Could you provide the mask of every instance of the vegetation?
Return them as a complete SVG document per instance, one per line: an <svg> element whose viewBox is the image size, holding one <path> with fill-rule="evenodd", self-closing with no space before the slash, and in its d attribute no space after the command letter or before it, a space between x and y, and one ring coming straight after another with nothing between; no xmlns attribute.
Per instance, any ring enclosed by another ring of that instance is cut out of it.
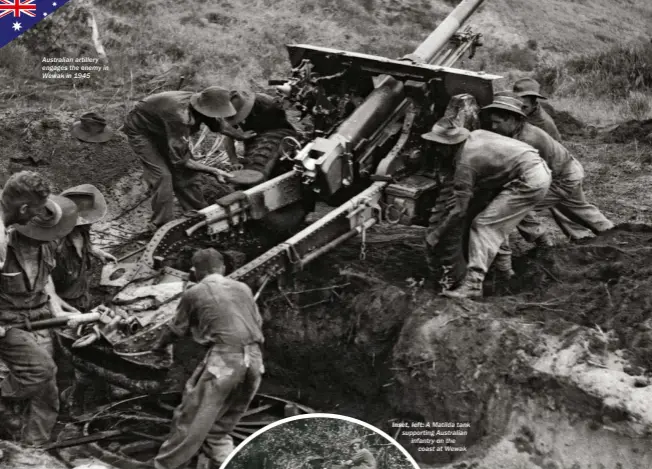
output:
<svg viewBox="0 0 652 469"><path fill-rule="evenodd" d="M4 83L0 93L6 107L29 103L46 89L50 107L73 110L87 106L94 101L123 111L138 97L165 89L196 89L216 82L232 87L246 86L255 90L265 89L268 79L286 76L289 70L285 43L306 43L395 57L409 53L452 9L458 1L385 0L195 0L195 8L170 0L74 0L0 51L0 75ZM652 18L652 4L645 0L548 0L542 3L517 0L486 0L470 22L485 35L485 44L474 59L462 59L460 66L505 75L501 87L509 87L514 79L532 75L541 81L555 108L567 111L589 124L607 124L626 119L651 118L652 44L647 36ZM63 57L96 56L87 22L89 11L96 17L103 46L108 53L109 72L97 73L89 80L41 80L41 57Z"/></svg>
<svg viewBox="0 0 652 469"><path fill-rule="evenodd" d="M263 433L252 440L234 457L228 465L229 469L247 469L251 468L264 469L330 469L334 466L339 467L341 462L348 460L352 456L350 444L353 439L361 439L364 445L376 458L379 469L413 469L411 463L395 445L382 436L360 425L344 420L333 418L319 417L291 421L275 427Z"/></svg>
<svg viewBox="0 0 652 469"><path fill-rule="evenodd" d="M574 109L592 117L594 121L622 120L634 119L641 120L652 117L652 41L648 39L640 39L624 44L618 44L604 51L593 54L583 54L558 64L538 66L534 74L535 78L542 84L544 90L555 97L562 110Z"/></svg>

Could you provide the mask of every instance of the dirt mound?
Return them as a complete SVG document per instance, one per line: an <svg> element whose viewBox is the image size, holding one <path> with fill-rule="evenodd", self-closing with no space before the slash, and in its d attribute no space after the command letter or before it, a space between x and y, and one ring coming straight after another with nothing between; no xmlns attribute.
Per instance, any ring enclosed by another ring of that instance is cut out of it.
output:
<svg viewBox="0 0 652 469"><path fill-rule="evenodd" d="M652 226L625 224L598 237L581 240L575 243L548 250L533 250L522 258L515 260L516 280L507 288L520 296L501 301L502 306L516 315L522 315L542 323L547 330L559 332L571 323L599 329L607 333L611 332L618 339L609 347L626 349L632 364L652 372ZM633 374L641 373L641 369L631 369Z"/></svg>
<svg viewBox="0 0 652 469"><path fill-rule="evenodd" d="M557 111L549 104L545 102L542 102L542 107L553 119L562 137L567 138L573 136L583 135L587 125L585 124L566 111Z"/></svg>
<svg viewBox="0 0 652 469"><path fill-rule="evenodd" d="M473 303L455 303L423 292L414 303L415 308L402 330L400 339L394 349L393 371L395 369L392 406L404 419L424 422L459 423L469 424L464 430L468 434L455 436L455 445L468 448L503 424L501 417L507 413L497 408L510 402L510 397L504 385L506 376L520 374L517 350L532 350L534 342L523 326L512 327L512 320L502 317L491 304ZM421 463L443 463L453 461L458 455L453 452L418 452L419 445L412 444L410 436L406 435L399 440ZM455 428L429 428L433 431L460 430Z"/></svg>
<svg viewBox="0 0 652 469"><path fill-rule="evenodd" d="M70 127L77 117L71 114L42 109L28 112L13 111L2 116L3 125L0 134L3 144L0 148L0 166L6 178L15 172L26 169L35 170L48 178L54 191L58 192L72 186L84 183L93 184L103 191L108 191L121 178L140 169L138 161L129 146L124 135L116 132L112 139L105 143L87 143L78 140L70 134Z"/></svg>
<svg viewBox="0 0 652 469"><path fill-rule="evenodd" d="M603 135L602 140L607 143L629 143L635 140L641 142L652 144L652 119L641 121L631 120L621 124Z"/></svg>

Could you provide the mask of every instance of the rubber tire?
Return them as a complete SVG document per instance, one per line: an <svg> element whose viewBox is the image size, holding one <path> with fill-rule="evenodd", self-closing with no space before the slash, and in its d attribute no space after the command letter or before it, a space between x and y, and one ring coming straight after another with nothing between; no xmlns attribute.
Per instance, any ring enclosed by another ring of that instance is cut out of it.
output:
<svg viewBox="0 0 652 469"><path fill-rule="evenodd" d="M459 284L466 274L467 264L468 231L465 222L451 228L441 236L439 242L434 246L429 246L426 242L426 255L431 276L435 284L447 289L453 288ZM452 181L448 181L443 184L434 206L431 210L431 215L429 221L429 229L437 226L448 213L446 206L447 202L454 196L454 191Z"/></svg>
<svg viewBox="0 0 652 469"><path fill-rule="evenodd" d="M280 162L281 154L280 147L282 142L285 137L293 137L297 139L298 135L294 130L288 129L276 129L263 132L245 143L245 152L243 165L244 169L249 169L258 171L264 174L266 180L271 179L291 169L293 165L289 162Z"/></svg>
<svg viewBox="0 0 652 469"><path fill-rule="evenodd" d="M282 155L280 149L283 138L290 136L298 138L297 132L291 129L282 128L262 132L245 144L245 150L243 168L247 169L256 170L264 174L266 181L292 169L292 163L288 161L280 161ZM261 221L262 228L275 238L281 239L295 233L303 223L308 212L312 209L310 203L306 201L299 201L265 216Z"/></svg>

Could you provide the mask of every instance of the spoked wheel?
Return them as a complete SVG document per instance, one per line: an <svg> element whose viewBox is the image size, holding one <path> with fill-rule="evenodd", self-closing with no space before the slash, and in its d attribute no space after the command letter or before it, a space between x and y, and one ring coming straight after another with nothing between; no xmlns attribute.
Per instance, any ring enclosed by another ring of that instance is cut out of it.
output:
<svg viewBox="0 0 652 469"><path fill-rule="evenodd" d="M97 436L97 441L74 447L58 449L59 456L67 463L74 466L76 462L91 456L120 469L150 469L154 467L152 461L168 436L174 410L181 401L181 394L175 392L156 395L139 396L108 405L92 416L67 425L58 440L66 439ZM290 415L313 413L312 409L283 399L263 394L257 394L242 419L230 434L236 445L260 429L278 420Z"/></svg>

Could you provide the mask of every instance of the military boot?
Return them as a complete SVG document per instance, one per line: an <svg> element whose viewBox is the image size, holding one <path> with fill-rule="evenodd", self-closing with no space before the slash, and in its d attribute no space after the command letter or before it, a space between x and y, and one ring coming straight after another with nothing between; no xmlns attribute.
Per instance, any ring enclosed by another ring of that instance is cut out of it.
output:
<svg viewBox="0 0 652 469"><path fill-rule="evenodd" d="M452 298L462 298L483 297L483 287L481 279L474 278L467 276L463 281L460 286L452 290L448 290L441 293L444 296Z"/></svg>
<svg viewBox="0 0 652 469"><path fill-rule="evenodd" d="M502 281L511 279L515 274L514 270L512 268L512 260L511 251L509 254L499 251L494 260L493 265L495 269L496 275L497 278Z"/></svg>
<svg viewBox="0 0 652 469"><path fill-rule="evenodd" d="M507 270L503 270L497 269L496 272L496 276L497 280L502 281L507 281L511 279L516 275L514 270L510 268Z"/></svg>

